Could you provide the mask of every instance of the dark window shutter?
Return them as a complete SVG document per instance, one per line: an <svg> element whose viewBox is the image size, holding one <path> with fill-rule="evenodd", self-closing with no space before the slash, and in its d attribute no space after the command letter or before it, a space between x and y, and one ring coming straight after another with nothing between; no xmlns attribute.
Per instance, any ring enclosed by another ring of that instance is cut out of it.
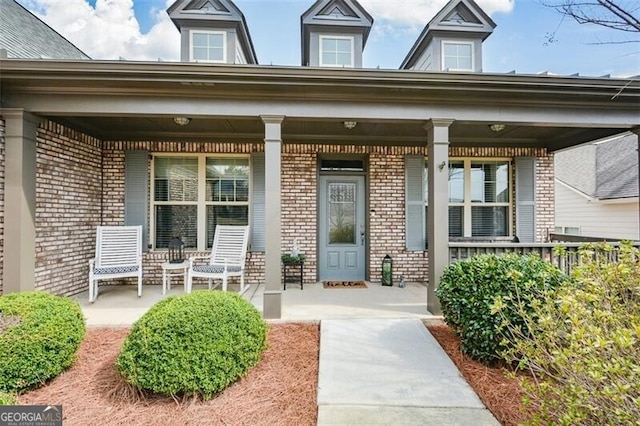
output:
<svg viewBox="0 0 640 426"><path fill-rule="evenodd" d="M520 242L529 243L535 242L536 229L535 216L535 203L536 169L534 157L519 157L515 159L516 185L516 234Z"/></svg>
<svg viewBox="0 0 640 426"><path fill-rule="evenodd" d="M251 214L251 240L250 251L265 251L265 155L262 153L252 153L252 161L251 165L252 179Z"/></svg>
<svg viewBox="0 0 640 426"><path fill-rule="evenodd" d="M424 156L407 156L405 160L405 191L406 213L405 231L406 239L406 246L407 250L420 251L425 250L425 213L424 187L425 160Z"/></svg>
<svg viewBox="0 0 640 426"><path fill-rule="evenodd" d="M125 225L142 225L143 233L143 250L148 252L148 243L149 239L148 234L148 199L149 181L148 170L149 152L145 150L127 150L125 153Z"/></svg>

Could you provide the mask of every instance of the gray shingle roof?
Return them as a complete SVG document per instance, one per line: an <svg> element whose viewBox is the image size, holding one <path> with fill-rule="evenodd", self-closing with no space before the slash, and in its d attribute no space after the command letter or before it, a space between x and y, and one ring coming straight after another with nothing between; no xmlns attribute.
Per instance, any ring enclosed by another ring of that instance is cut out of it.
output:
<svg viewBox="0 0 640 426"><path fill-rule="evenodd" d="M625 136L597 144L596 159L596 172L597 180L595 197L599 199L611 199L637 197L639 192L637 138L636 134L627 134Z"/></svg>
<svg viewBox="0 0 640 426"><path fill-rule="evenodd" d="M86 54L14 0L0 0L0 49L7 49L7 58L50 59L91 59Z"/></svg>
<svg viewBox="0 0 640 426"><path fill-rule="evenodd" d="M639 193L638 147L636 134L631 133L625 133L616 137L606 140L594 142L561 152L555 154L555 178L592 198L603 200L637 197Z"/></svg>

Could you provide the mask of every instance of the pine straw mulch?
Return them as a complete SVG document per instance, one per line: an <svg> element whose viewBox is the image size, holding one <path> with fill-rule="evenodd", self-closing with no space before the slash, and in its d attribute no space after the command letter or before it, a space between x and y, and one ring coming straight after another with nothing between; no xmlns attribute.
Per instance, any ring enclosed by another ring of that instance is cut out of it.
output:
<svg viewBox="0 0 640 426"><path fill-rule="evenodd" d="M232 385L211 401L188 398L180 400L142 395L123 382L113 365L129 329L90 329L80 348L78 359L71 368L41 388L19 396L18 403L23 404L63 405L64 423L69 426L94 424L109 425L156 425L160 424L183 425L213 424L220 425L315 425L317 421L317 383L319 352L319 326L315 324L279 323L269 325L268 348L264 353L261 362L244 378ZM519 425L528 417L521 409L522 390L516 379L507 377L503 369L487 367L462 354L457 337L447 325L429 325L428 329L460 370L463 376L502 425Z"/></svg>
<svg viewBox="0 0 640 426"><path fill-rule="evenodd" d="M268 349L264 352L260 363L250 371L246 377L235 383L212 400L207 401L191 398L177 399L146 396L136 392L121 379L113 365L129 329L89 329L79 351L78 359L71 368L42 388L26 393L18 398L19 404L63 405L64 425L117 425L128 424L137 425L265 425L282 424L315 425L317 421L317 407L316 403L319 349L319 328L317 324L280 323L269 325L268 339Z"/></svg>
<svg viewBox="0 0 640 426"><path fill-rule="evenodd" d="M459 337L446 325L428 325L428 329L456 365L465 379L478 395L485 405L502 425L508 426L521 424L532 415L521 403L522 399L525 395L519 383L517 378L508 377L507 371L500 367L489 367L472 359L461 351Z"/></svg>

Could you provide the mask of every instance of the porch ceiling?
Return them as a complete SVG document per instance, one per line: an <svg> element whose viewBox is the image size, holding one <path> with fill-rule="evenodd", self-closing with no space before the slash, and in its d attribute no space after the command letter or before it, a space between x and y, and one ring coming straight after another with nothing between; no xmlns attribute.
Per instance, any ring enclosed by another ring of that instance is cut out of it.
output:
<svg viewBox="0 0 640 426"><path fill-rule="evenodd" d="M239 118L200 116L191 117L191 122L185 126L177 126L170 116L133 116L125 117L103 116L51 116L50 119L103 140L130 141L194 141L198 142L213 141L262 141L264 137L264 126L260 118ZM342 119L310 119L286 118L283 123L282 133L284 142L391 145L424 145L426 141L425 121L357 120L346 117ZM544 147L552 151L620 133L621 129L608 127L586 128L559 126L527 125L519 123L504 123L505 129L497 133L490 129L491 122L465 122L455 121L450 128L451 146L495 146ZM348 130L343 123L348 120L357 121L356 127Z"/></svg>

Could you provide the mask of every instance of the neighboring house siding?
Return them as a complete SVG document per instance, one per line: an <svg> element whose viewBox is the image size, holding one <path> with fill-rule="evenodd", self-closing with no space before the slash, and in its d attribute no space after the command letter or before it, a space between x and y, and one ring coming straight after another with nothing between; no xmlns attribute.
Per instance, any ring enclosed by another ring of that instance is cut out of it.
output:
<svg viewBox="0 0 640 426"><path fill-rule="evenodd" d="M36 289L62 295L70 295L86 290L88 277L88 260L93 256L95 248L95 227L100 223L101 173L100 141L46 120L38 128L37 143L36 207L36 262L35 275Z"/></svg>
<svg viewBox="0 0 640 426"><path fill-rule="evenodd" d="M3 279L4 273L3 269L4 261L4 211L5 171L5 123L4 118L0 115L0 294L3 294Z"/></svg>
<svg viewBox="0 0 640 426"><path fill-rule="evenodd" d="M624 203L600 203L596 200L593 201L559 183L556 187L556 212L555 225L565 227L579 227L581 236L608 238L629 239L636 240L640 238L638 226L638 202Z"/></svg>

